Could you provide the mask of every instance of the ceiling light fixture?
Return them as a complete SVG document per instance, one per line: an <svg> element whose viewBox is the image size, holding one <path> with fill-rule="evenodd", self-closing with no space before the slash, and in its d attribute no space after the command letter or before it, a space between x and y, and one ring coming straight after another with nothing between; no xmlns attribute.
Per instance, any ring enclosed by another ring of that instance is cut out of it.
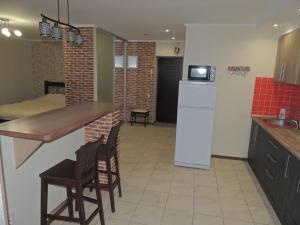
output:
<svg viewBox="0 0 300 225"><path fill-rule="evenodd" d="M165 32L169 33L170 31L170 29L166 29Z"/></svg>
<svg viewBox="0 0 300 225"><path fill-rule="evenodd" d="M15 36L20 37L22 36L22 32L19 30L14 30L14 32Z"/></svg>
<svg viewBox="0 0 300 225"><path fill-rule="evenodd" d="M276 27L280 26L276 23L272 25L274 26L272 27Z"/></svg>
<svg viewBox="0 0 300 225"><path fill-rule="evenodd" d="M298 8L297 11L300 12L300 8Z"/></svg>
<svg viewBox="0 0 300 225"><path fill-rule="evenodd" d="M50 26L47 20L50 21L54 22L54 24L51 29L51 35L52 39L57 40L61 40L63 35L61 27L58 25L62 25L65 26L69 28L67 32L67 42L72 43L76 43L77 45L81 45L83 41L83 39L80 32L80 29L70 24L69 15L69 0L67 0L67 5L68 21L67 23L60 21L60 0L57 0L57 13L58 17L57 20L51 18L43 14L41 14L42 20L40 23L40 27L39 28L41 37L42 36L49 36L50 34Z"/></svg>
<svg viewBox="0 0 300 225"><path fill-rule="evenodd" d="M177 39L175 37L171 37L172 41L173 40Z"/></svg>
<svg viewBox="0 0 300 225"><path fill-rule="evenodd" d="M9 25L10 20L6 18L0 18L0 27L2 27L1 30L1 34L2 34L7 37L11 37L12 33L16 36L19 37L23 36L21 31L16 29L16 30L11 29Z"/></svg>

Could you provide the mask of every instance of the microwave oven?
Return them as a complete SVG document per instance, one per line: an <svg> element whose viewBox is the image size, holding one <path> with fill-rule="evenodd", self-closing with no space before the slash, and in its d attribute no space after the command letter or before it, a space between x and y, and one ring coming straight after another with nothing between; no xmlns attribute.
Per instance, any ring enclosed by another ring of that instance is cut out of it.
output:
<svg viewBox="0 0 300 225"><path fill-rule="evenodd" d="M215 81L216 73L216 66L206 65L189 65L188 70L188 80L202 81L205 82L213 82Z"/></svg>

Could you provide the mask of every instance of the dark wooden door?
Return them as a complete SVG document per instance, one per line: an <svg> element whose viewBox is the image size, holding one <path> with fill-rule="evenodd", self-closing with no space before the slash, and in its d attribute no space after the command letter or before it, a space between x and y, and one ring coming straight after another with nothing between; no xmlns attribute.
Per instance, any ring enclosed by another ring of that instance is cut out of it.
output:
<svg viewBox="0 0 300 225"><path fill-rule="evenodd" d="M176 123L177 115L178 92L179 86L179 81L182 77L182 72L183 58L167 58L163 57L158 59L158 74L157 97L156 120L160 122Z"/></svg>

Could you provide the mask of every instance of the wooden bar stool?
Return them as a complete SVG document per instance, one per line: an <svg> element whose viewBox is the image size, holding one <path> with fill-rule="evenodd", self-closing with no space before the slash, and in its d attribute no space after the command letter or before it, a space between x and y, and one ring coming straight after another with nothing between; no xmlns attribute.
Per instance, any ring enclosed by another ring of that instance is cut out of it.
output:
<svg viewBox="0 0 300 225"><path fill-rule="evenodd" d="M105 225L101 193L100 188L97 167L98 166L97 153L101 151L101 145L103 141L103 137L94 142L87 143L78 150L76 152L76 161L67 159L61 162L44 172L40 174L41 182L41 225L46 225L57 219L58 220L80 223L80 225L86 225L90 223L95 216L99 213L101 225ZM48 185L53 185L65 187L67 194L67 200L56 212L63 212L64 208L68 207L69 216L63 216L55 214L47 214L48 190ZM84 207L84 200L89 202L96 203L98 207L94 210L90 216L86 219ZM97 199L90 198L83 195L83 189L92 184L96 190ZM79 218L74 218L73 207L73 201L75 198L79 211ZM75 193L71 190L75 188Z"/></svg>
<svg viewBox="0 0 300 225"><path fill-rule="evenodd" d="M99 152L98 150L98 160L100 161L104 161L106 165L106 170L100 169L98 169L99 174L106 174L108 179L108 180L107 184L100 183L101 188L109 192L111 207L111 212L115 212L114 190L117 185L118 187L119 197L122 197L121 185L119 167L118 156L117 147L117 143L119 131L122 124L120 121L117 125L111 128L106 144L102 144L102 145ZM111 159L113 158L114 159L115 169L115 171L112 171ZM113 180L113 175L115 178L115 180Z"/></svg>

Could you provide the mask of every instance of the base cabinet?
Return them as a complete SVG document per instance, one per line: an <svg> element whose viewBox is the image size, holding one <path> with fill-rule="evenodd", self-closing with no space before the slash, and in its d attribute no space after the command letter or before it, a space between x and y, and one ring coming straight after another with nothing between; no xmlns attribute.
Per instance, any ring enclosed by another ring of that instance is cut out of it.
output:
<svg viewBox="0 0 300 225"><path fill-rule="evenodd" d="M292 155L261 127L253 120L249 145L248 160L250 166L257 178L282 224L287 225L300 225L300 161Z"/></svg>

